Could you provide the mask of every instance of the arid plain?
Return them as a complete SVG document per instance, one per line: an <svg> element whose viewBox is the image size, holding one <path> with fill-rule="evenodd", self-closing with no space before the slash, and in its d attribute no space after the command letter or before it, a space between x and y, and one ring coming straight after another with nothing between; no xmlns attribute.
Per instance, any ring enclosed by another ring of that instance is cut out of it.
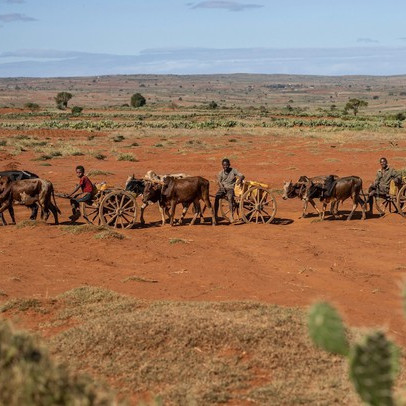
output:
<svg viewBox="0 0 406 406"><path fill-rule="evenodd" d="M166 404L358 404L347 383L344 361L314 349L306 336L305 309L316 300L326 300L337 306L347 324L356 327L383 327L400 346L406 344L401 294L406 270L406 219L395 213L360 220L360 207L352 221L326 219L321 223L315 213L301 220L302 203L297 199L281 200L282 182L297 179L302 175L358 175L363 179L365 191L374 179L381 155L387 157L390 165L400 170L406 168L406 133L401 113L406 112L406 77L345 77L339 78L251 75L221 75L217 76L132 76L49 79L0 79L0 170L25 169L51 181L58 193L71 192L77 182L73 168L82 163L93 181L123 187L129 174L142 177L149 169L161 173L181 172L203 176L211 181L211 194L216 193L216 176L224 156L249 179L269 184L277 200L277 215L272 224L203 224L160 227L157 206L145 209L146 226L120 231L120 238L99 238L100 230L69 223L70 208L66 200L56 198L62 212L60 225L26 222L29 216L27 208L17 207L17 225L0 228L0 284L1 316L44 337L53 355L75 371L88 372L97 380L104 380L132 404L161 394ZM369 103L356 114L341 114L349 98L360 98ZM53 99L61 90L73 93L67 110L57 110ZM138 92L147 98L144 108L128 107L131 95ZM236 341L236 331L244 326L245 340ZM70 106L83 106L82 114L71 115ZM347 214L351 205L347 201L341 209Z"/></svg>

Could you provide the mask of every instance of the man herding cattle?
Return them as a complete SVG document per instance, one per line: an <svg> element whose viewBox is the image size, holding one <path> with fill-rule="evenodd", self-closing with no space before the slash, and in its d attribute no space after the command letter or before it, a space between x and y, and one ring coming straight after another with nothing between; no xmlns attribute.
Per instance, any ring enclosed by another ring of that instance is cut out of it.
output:
<svg viewBox="0 0 406 406"><path fill-rule="evenodd" d="M232 218L230 219L233 223L234 219L234 189L236 182L241 183L245 177L236 169L231 167L230 160L226 158L222 160L222 164L223 170L218 173L218 181L219 189L215 195L214 214L217 221L219 205L220 199L226 197L228 201Z"/></svg>

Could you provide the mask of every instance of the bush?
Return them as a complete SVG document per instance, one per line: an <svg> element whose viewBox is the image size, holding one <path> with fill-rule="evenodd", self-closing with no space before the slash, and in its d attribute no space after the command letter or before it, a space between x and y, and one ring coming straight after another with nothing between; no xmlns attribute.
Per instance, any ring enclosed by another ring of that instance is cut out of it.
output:
<svg viewBox="0 0 406 406"><path fill-rule="evenodd" d="M93 156L97 159L100 160L104 160L108 157L107 156L101 153L97 153Z"/></svg>
<svg viewBox="0 0 406 406"><path fill-rule="evenodd" d="M400 121L404 121L406 118L406 114L402 112L399 112L401 113L397 113L395 116L395 119Z"/></svg>
<svg viewBox="0 0 406 406"><path fill-rule="evenodd" d="M83 107L78 106L74 106L71 109L72 116L73 115L77 116L81 114L83 110Z"/></svg>
<svg viewBox="0 0 406 406"><path fill-rule="evenodd" d="M24 107L32 111L37 111L41 108L40 107L37 103L29 102L27 103L25 103Z"/></svg>
<svg viewBox="0 0 406 406"><path fill-rule="evenodd" d="M214 101L211 101L209 104L209 108L212 109L216 109L218 108L218 104Z"/></svg>
<svg viewBox="0 0 406 406"><path fill-rule="evenodd" d="M42 405L46 406L57 405L95 405L114 404L114 399L107 391L96 385L88 378L77 376L70 376L65 367L55 364L50 358L46 349L37 340L27 333L16 331L6 322L0 320L0 404L12 406L23 405Z"/></svg>
<svg viewBox="0 0 406 406"><path fill-rule="evenodd" d="M132 95L131 100L131 106L136 108L139 107L143 106L146 104L146 100L140 93L136 93Z"/></svg>
<svg viewBox="0 0 406 406"><path fill-rule="evenodd" d="M131 154L119 154L119 156L117 158L118 161L124 161L137 162L137 159Z"/></svg>

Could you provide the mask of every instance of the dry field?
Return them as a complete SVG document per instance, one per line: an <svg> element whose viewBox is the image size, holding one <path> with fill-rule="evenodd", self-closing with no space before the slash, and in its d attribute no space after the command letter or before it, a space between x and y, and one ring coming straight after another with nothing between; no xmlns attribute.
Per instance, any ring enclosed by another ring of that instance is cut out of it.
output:
<svg viewBox="0 0 406 406"><path fill-rule="evenodd" d="M57 200L62 212L60 225L25 222L30 213L20 206L16 211L17 225L0 229L0 293L1 317L43 336L55 358L68 363L72 371L88 372L97 379L106 382L131 404L161 394L165 404L276 404L355 405L358 401L349 388L344 361L314 349L306 335L304 309L318 299L334 302L349 325L356 327L383 327L398 344L405 346L406 324L401 313L401 288L406 270L406 220L395 214L360 221L360 211L351 222L340 220L319 222L315 215L300 220L301 204L298 200L281 200L282 181L321 174L357 175L363 178L365 190L374 178L380 156L385 156L396 169L406 168L406 131L393 115L406 110L405 78L345 78L261 77L240 75L211 77L120 77L68 79L0 79L0 169L26 169L52 181L57 192L70 192L76 183L74 167L82 163L93 181L123 186L130 173L140 177L151 169L159 173L178 172L204 176L211 181L211 193L215 193L215 177L225 156L249 179L268 183L277 197L278 211L273 225L235 224L160 227L157 207L149 207L145 213L147 226L119 232L119 236L89 227L68 225L69 208L65 200ZM361 97L371 102L357 118L326 114L333 103L342 108L348 97ZM85 107L80 116L56 110L52 97L64 89L75 94L69 104ZM147 95L147 106L136 110L122 106L135 91ZM26 102L40 103L40 111L32 112L23 107ZM206 108L211 99L220 104L218 109ZM294 88L275 87L280 84L295 83ZM293 112L285 107L289 103L298 108ZM351 207L347 201L344 212Z"/></svg>

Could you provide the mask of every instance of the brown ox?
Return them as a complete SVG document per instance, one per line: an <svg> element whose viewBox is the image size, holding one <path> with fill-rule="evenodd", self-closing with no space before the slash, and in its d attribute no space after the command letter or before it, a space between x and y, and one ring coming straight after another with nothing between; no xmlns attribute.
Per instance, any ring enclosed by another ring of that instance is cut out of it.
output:
<svg viewBox="0 0 406 406"><path fill-rule="evenodd" d="M284 200L294 198L300 198L303 202L303 210L302 215L298 218L306 217L308 204L309 202L320 216L320 212L316 205L314 201L315 198L320 198L321 196L316 193L323 189L319 189L315 190L312 195L307 196L307 188L310 181L313 184L323 187L326 180L329 176L318 176L310 178L306 176L301 176L296 183L291 182L284 182L283 188L283 192L282 197ZM329 175L334 177L335 180L338 179L338 175Z"/></svg>
<svg viewBox="0 0 406 406"><path fill-rule="evenodd" d="M195 213L191 223L193 225L198 215L202 215L200 207L200 201L201 199L212 212L212 225L216 224L214 213L209 197L209 181L203 177L197 176L195 177L190 177L181 179L177 179L172 177L167 177L164 181L162 189L162 195L170 206L169 219L170 224L173 225L173 222L175 213L176 205L180 203L184 206L184 211L192 204L194 205Z"/></svg>
<svg viewBox="0 0 406 406"><path fill-rule="evenodd" d="M13 222L15 222L13 203L15 202L27 206L31 206L34 204L38 203L41 208L41 218L47 220L51 211L55 220L55 224L58 224L58 212L60 215L60 211L56 204L52 182L38 178L36 179L29 179L16 181L12 181L9 177L0 177L0 213L3 213L7 208L9 211Z"/></svg>
<svg viewBox="0 0 406 406"><path fill-rule="evenodd" d="M362 179L357 176L351 176L340 178L336 181L331 174L323 185L316 184L309 180L309 181L306 187L306 196L308 199L312 196L321 196L320 199L323 203L322 208L322 212L320 216L321 220L324 220L326 208L328 203L332 202L332 214L334 219L336 213L334 209L334 205L338 205L339 202L344 202L346 199L351 198L353 202L353 206L351 211L347 218L347 221L351 219L355 210L360 203L362 211L362 219L366 219L365 202L360 196L362 192Z"/></svg>
<svg viewBox="0 0 406 406"><path fill-rule="evenodd" d="M143 194L142 203L140 217L140 223L145 225L144 215L144 211L146 207L150 204L157 203L161 216L161 221L162 225L165 225L165 214L170 219L169 208L170 203L166 197L162 194L163 182L144 181L143 188ZM182 223L190 204L182 203L183 207L182 214L180 218L179 222ZM194 212L199 213L202 219L203 215L200 209L200 205L194 205ZM128 187L132 185L130 182Z"/></svg>
<svg viewBox="0 0 406 406"><path fill-rule="evenodd" d="M152 171L148 171L143 179L136 179L134 175L128 177L125 186L125 190L129 191L138 195L142 195L143 199L142 198L143 203L141 207L140 220L140 224L145 224L144 215L145 208L150 204L158 203L159 210L161 215L162 225L165 225L165 212L169 218L169 211L166 199L163 197L161 192L164 179L168 177L179 178L184 178L189 176L183 173L159 175ZM188 207L184 207L182 214L181 221L186 213Z"/></svg>

